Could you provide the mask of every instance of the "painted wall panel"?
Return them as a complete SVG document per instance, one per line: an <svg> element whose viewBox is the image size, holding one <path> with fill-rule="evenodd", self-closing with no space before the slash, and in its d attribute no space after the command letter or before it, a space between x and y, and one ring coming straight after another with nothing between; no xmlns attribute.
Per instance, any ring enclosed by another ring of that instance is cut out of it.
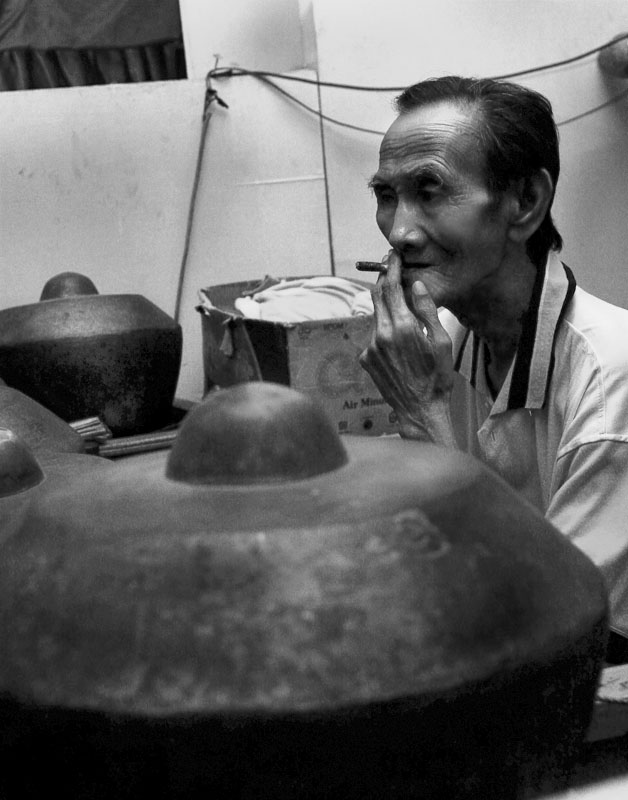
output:
<svg viewBox="0 0 628 800"><path fill-rule="evenodd" d="M140 292L172 314L174 307L174 296L184 237L186 209L193 176L193 159L200 122L204 87L187 81L134 85L117 85L0 93L0 152L0 231L2 238L0 265L2 277L1 302L3 307L37 301L44 282L52 275L65 270L81 271L93 279L101 293Z"/></svg>
<svg viewBox="0 0 628 800"><path fill-rule="evenodd" d="M209 69L213 67L218 55L220 66L237 65L244 68L267 70L278 72L291 71L305 66L302 33L298 0L193 0L180 0L180 4L188 78L204 78Z"/></svg>

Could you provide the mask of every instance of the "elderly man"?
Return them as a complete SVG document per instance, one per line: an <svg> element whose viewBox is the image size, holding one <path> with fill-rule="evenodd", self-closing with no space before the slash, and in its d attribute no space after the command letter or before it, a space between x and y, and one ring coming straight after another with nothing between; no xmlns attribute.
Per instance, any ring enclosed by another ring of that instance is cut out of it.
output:
<svg viewBox="0 0 628 800"><path fill-rule="evenodd" d="M371 182L377 201L376 222L392 248L373 292L376 330L360 361L398 417L400 436L465 449L487 464L545 513L548 519L598 564L607 582L611 608L610 661L626 660L628 629L628 311L603 302L577 287L571 270L556 255L563 243L550 215L559 169L558 137L549 102L539 94L513 83L445 76L408 87L397 100L398 115L381 142L379 167Z"/></svg>

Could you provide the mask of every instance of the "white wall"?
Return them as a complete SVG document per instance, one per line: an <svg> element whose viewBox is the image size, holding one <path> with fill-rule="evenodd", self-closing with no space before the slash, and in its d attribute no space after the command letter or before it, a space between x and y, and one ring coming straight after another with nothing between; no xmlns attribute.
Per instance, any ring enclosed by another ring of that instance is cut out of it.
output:
<svg viewBox="0 0 628 800"><path fill-rule="evenodd" d="M321 79L362 84L400 86L429 75L455 71L493 75L574 55L628 30L628 4L623 0L410 0L216 0L180 0L190 76L189 81L0 93L0 237L0 303L2 307L36 301L46 279L60 270L75 269L89 274L102 292L137 292L173 314L201 124L205 73L219 53L221 64L276 71L298 70L317 60ZM254 277L269 271L284 274L324 273L332 269L331 250L338 274L352 275L356 258L378 258L388 249L374 222L374 203L365 184L377 165L378 137L325 124L323 138L318 118L251 78L232 78L214 82L230 109L217 109L210 124L183 289L184 359L179 394L197 400L202 390L202 362L196 292L202 286ZM561 129L564 167L556 205L557 221L566 241L564 255L582 284L617 303L628 305L628 270L624 269L628 186L628 100ZM550 96L560 120L598 104L628 83L605 79L594 56L581 63L520 79ZM383 131L393 117L390 101L394 93L371 94L321 89L322 110L330 116ZM285 82L281 85L315 108L320 100L315 87Z"/></svg>
<svg viewBox="0 0 628 800"><path fill-rule="evenodd" d="M188 78L203 78L215 64L217 57L219 66L239 66L247 69L285 72L305 67L304 52L307 42L304 37L299 0L183 0L179 0L182 23Z"/></svg>
<svg viewBox="0 0 628 800"><path fill-rule="evenodd" d="M90 276L101 293L141 293L172 314L184 237L186 213L194 167L193 157L200 125L204 86L186 81L130 85L117 85L0 93L0 219L2 242L0 250L1 307L36 302L45 281L58 272L72 269Z"/></svg>

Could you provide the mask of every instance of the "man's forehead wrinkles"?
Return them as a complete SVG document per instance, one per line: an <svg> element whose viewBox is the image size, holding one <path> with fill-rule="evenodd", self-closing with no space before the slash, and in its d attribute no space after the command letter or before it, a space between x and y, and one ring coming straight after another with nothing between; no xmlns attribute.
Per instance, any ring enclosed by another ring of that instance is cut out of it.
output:
<svg viewBox="0 0 628 800"><path fill-rule="evenodd" d="M457 120L455 124L435 122L399 130L394 128L384 137L380 149L380 159L378 175L403 172L426 173L431 170L440 174L459 170L475 172L478 167L478 142L472 125L465 120Z"/></svg>
<svg viewBox="0 0 628 800"><path fill-rule="evenodd" d="M443 131L425 130L410 130L403 132L399 132L395 131L392 135L386 135L382 141L381 152L392 151L401 154L409 153L419 151L429 151L442 148L446 145L449 137L445 136Z"/></svg>
<svg viewBox="0 0 628 800"><path fill-rule="evenodd" d="M469 123L457 122L456 124L444 123L433 123L403 130L392 128L382 141L380 149L382 153L392 149L401 154L414 151L418 152L453 149L461 150L476 140L474 127Z"/></svg>
<svg viewBox="0 0 628 800"><path fill-rule="evenodd" d="M378 175L393 173L410 173L417 176L424 176L437 174L441 175L450 173L463 161L462 154L457 148L417 148L415 144L405 143L401 146L383 149L380 156Z"/></svg>
<svg viewBox="0 0 628 800"><path fill-rule="evenodd" d="M400 115L389 129L389 133L398 136L421 136L427 138L433 137L438 138L448 138L467 135L473 135L477 128L471 119L458 117L444 120L415 121L413 117Z"/></svg>
<svg viewBox="0 0 628 800"><path fill-rule="evenodd" d="M429 160L398 162L388 165L384 162L370 183L374 184L401 181L413 184L426 180L447 180L451 171L446 164L438 159L429 159Z"/></svg>

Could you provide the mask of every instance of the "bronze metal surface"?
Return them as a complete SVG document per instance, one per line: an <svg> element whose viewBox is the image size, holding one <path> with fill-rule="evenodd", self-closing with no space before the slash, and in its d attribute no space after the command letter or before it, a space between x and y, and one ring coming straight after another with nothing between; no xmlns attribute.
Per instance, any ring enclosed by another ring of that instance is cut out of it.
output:
<svg viewBox="0 0 628 800"><path fill-rule="evenodd" d="M168 478L176 451L145 454L98 472L37 486L2 540L0 555L0 722L5 760L9 766L33 748L47 778L69 794L87 784L97 797L118 796L192 797L515 798L553 771L567 769L588 727L606 636L606 595L601 575L592 563L503 482L470 457L431 445L386 438L343 437L336 464L300 478L272 467L266 482L248 453L236 478L217 479L216 465L199 460L192 479ZM233 421L261 406L267 419L284 419L289 441L295 391L253 382L215 393L186 417L196 431L247 430ZM297 410L298 448L317 463L318 431ZM4 768L0 783L5 792L37 789L35 776ZM252 447L281 452L281 427L270 423ZM232 466L251 444L251 436L233 436L234 455L217 448ZM72 775L58 765L72 752ZM208 418L198 425L197 409Z"/></svg>
<svg viewBox="0 0 628 800"><path fill-rule="evenodd" d="M82 438L71 426L51 411L26 394L4 384L0 384L0 427L9 429L19 436L32 451L37 452L45 450L56 452L84 452L85 446Z"/></svg>

